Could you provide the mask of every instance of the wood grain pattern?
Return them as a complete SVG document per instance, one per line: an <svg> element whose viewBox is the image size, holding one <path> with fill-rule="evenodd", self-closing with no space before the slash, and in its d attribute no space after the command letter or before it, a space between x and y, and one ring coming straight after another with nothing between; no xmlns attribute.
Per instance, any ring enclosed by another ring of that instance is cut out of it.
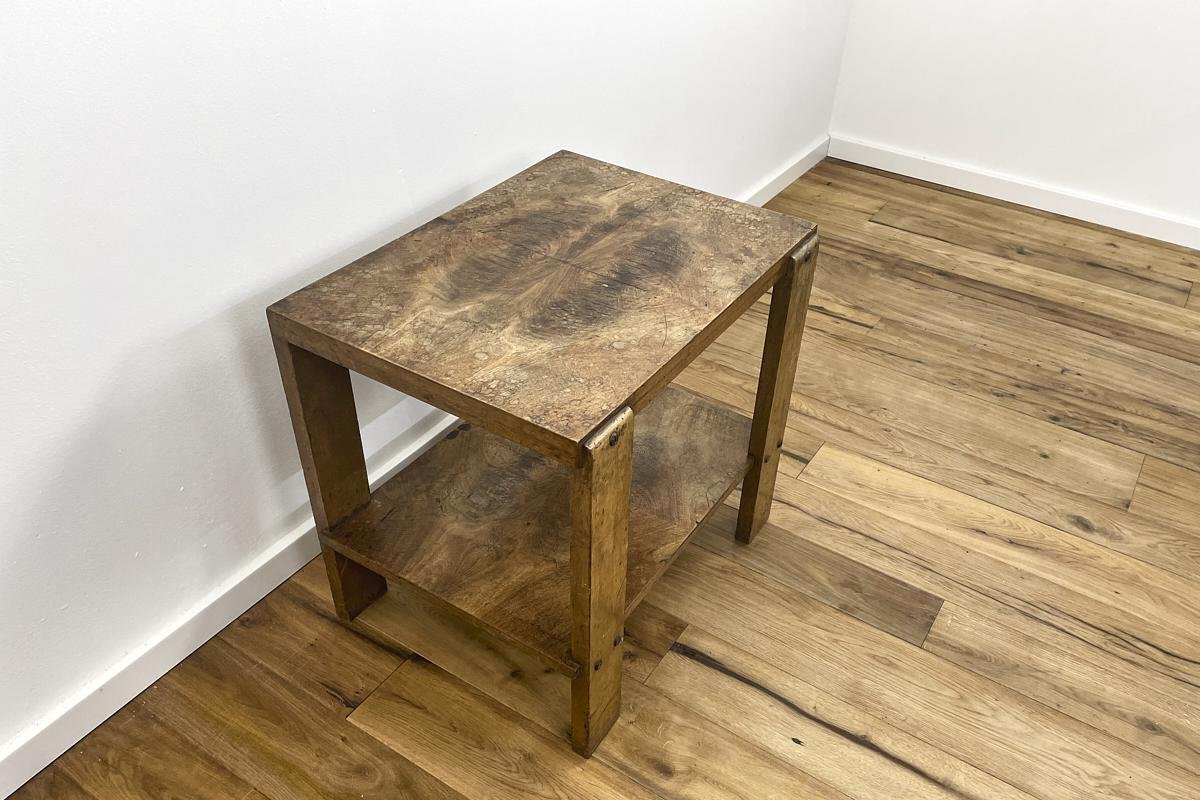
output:
<svg viewBox="0 0 1200 800"><path fill-rule="evenodd" d="M1093 728L910 645L702 549L693 548L686 551L650 595L654 603L777 668L816 685L840 699L896 727L917 731L926 742L1033 796L1083 800L1099 796L1115 798L1194 798L1195 776Z"/></svg>
<svg viewBox="0 0 1200 800"><path fill-rule="evenodd" d="M863 800L894 800L898 798L987 798L991 800L1028 800L1031 796L910 734L901 726L893 726L748 653L734 647L695 626L690 626L652 677L650 685L788 763L824 781L845 794Z"/></svg>
<svg viewBox="0 0 1200 800"><path fill-rule="evenodd" d="M413 661L396 672L373 697L351 716L351 721L407 755L450 785L480 797L574 797L805 798L844 800L844 796L802 772L791 770L762 752L735 739L724 739L717 726L635 683L630 687L629 708L592 759L580 759L562 742L431 665ZM713 760L704 755L718 742L730 752L728 760Z"/></svg>
<svg viewBox="0 0 1200 800"><path fill-rule="evenodd" d="M409 796L442 800L460 800L464 797L345 721L342 714L222 640L212 640L146 692L147 703L192 741L196 750L207 753L270 798L315 797L343 800L366 800Z"/></svg>
<svg viewBox="0 0 1200 800"><path fill-rule="evenodd" d="M531 650L568 675L578 667L571 654L569 473L562 466L472 426L462 426L375 492L370 502L323 539L332 547L394 579L406 581L479 620L492 633ZM745 473L749 420L682 390L668 390L639 415L634 450L627 609L632 609L698 525Z"/></svg>
<svg viewBox="0 0 1200 800"><path fill-rule="evenodd" d="M1130 510L1156 518L1185 530L1195 531L1200 537L1200 471L1185 468L1158 458L1147 457L1144 462Z"/></svg>
<svg viewBox="0 0 1200 800"><path fill-rule="evenodd" d="M1195 620L1200 616L1200 589L1196 583L965 495L828 445L817 454L797 480L834 493L900 521L935 534L933 538L957 551L960 565L981 559L1009 566L1027 581L1039 580L1074 594L1079 604L1078 617L1114 637L1125 640L1129 648L1200 685L1200 642L1191 634Z"/></svg>
<svg viewBox="0 0 1200 800"><path fill-rule="evenodd" d="M535 726L427 662L413 660L398 669L349 719L354 725L411 760L449 786L470 797L509 798L550 797L649 799L656 795L601 760L584 758L572 752L565 742Z"/></svg>
<svg viewBox="0 0 1200 800"><path fill-rule="evenodd" d="M1073 590L1040 579L1000 559L975 556L964 558L965 550L931 536L927 531L797 480L781 486L782 497L774 513L796 536L776 540L775 546L789 549L796 539L811 540L855 560L886 571L912 585L943 596L951 605L973 609L1034 641L1041 652L1029 657L1036 664L1052 654L1066 673L1086 674L1095 669L1118 676L1131 667L1139 677L1135 687L1146 687L1139 726L1168 730L1178 702L1195 704L1200 697L1195 679L1138 637L1146 635L1136 621L1095 606ZM1046 687L1046 691L1075 693L1075 686L1069 681L1063 685ZM1111 713L1102 703L1097 710Z"/></svg>
<svg viewBox="0 0 1200 800"><path fill-rule="evenodd" d="M1200 775L1200 706L1176 692L1165 693L1143 679L1141 671L1122 661L1110 659L1099 665L1080 653L1077 642L1071 651L1051 646L1031 633L1023 631L968 608L952 604L943 609L924 644L925 649L1028 696Z"/></svg>
<svg viewBox="0 0 1200 800"><path fill-rule="evenodd" d="M812 225L792 217L740 204L563 151L369 255L273 305L267 313L292 342L565 462L573 461L584 438L621 406L639 409L776 278L789 253L814 233Z"/></svg>
<svg viewBox="0 0 1200 800"><path fill-rule="evenodd" d="M888 420L879 420L794 392L792 413L785 436L785 447L790 441L797 459L793 466L788 465L789 452L780 468L795 474L814 456L813 440L825 441L936 482L1178 574L1193 579L1200 577L1200 533L1193 525L1179 526L1151 514L1136 502L1127 510L1097 501L1063 485L1054 471L1034 476L997 461L995 447L979 436L971 453L929 438L926 434L939 438L942 432L897 427ZM753 406L754 379L745 373L705 360L686 371L680 378L681 384L740 409ZM886 395L879 396L884 403L892 402Z"/></svg>
<svg viewBox="0 0 1200 800"><path fill-rule="evenodd" d="M918 646L923 642L942 605L941 598L796 536L788 530L769 523L762 528L762 537L750 548L737 546L730 536L736 517L730 505L724 505L697 532L696 543L703 548L726 557L893 635Z"/></svg>
<svg viewBox="0 0 1200 800"><path fill-rule="evenodd" d="M1178 306L1184 305L1192 286L1192 282L1122 260L1096 255L1091 251L1078 251L1064 245L1052 245L1022 236L1014 236L1010 230L992 228L979 223L977 218L948 214L942 205L935 210L905 203L889 202L870 217L872 222L1043 269L1084 279L1094 283Z"/></svg>
<svg viewBox="0 0 1200 800"><path fill-rule="evenodd" d="M1039 421L988 402L863 361L854 352L819 335L816 330L802 349L801 359L809 369L798 375L791 402L792 410L804 414L809 398L879 421L892 429L908 430L963 452L985 454L988 459L1032 478L1048 481L1117 508L1127 509L1141 464L1141 455L1045 421ZM707 352L704 366L718 364L724 369L747 369L745 356L754 346L754 339L740 340L741 329L733 328ZM862 370L871 370L871 382L855 379Z"/></svg>

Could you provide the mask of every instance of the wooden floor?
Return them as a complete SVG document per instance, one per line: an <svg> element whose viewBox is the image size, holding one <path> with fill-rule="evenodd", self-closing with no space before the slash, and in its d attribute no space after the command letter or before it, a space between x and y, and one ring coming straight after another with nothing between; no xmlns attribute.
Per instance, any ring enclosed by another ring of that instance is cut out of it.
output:
<svg viewBox="0 0 1200 800"><path fill-rule="evenodd" d="M624 714L592 760L577 758L564 739L567 681L515 652L461 646L471 633L412 598L391 593L364 614L359 632L336 623L319 563L311 563L17 792L17 798L644 798L1043 798L1200 798L1200 288L1200 254L827 160L769 204L820 223L822 249L771 524L749 548L731 543L734 512L726 507L688 548L629 623ZM760 303L680 379L684 386L750 412L765 320Z"/></svg>

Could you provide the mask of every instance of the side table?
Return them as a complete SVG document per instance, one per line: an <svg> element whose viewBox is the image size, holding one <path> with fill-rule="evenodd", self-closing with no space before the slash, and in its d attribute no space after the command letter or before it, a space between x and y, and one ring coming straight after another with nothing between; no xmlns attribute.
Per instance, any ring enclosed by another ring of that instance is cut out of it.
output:
<svg viewBox="0 0 1200 800"><path fill-rule="evenodd" d="M268 307L268 317L337 613L346 624L387 589L387 581L405 582L491 635L523 648L571 678L571 744L589 756L620 714L623 623L707 515L742 481L736 537L747 544L768 517L817 251L816 227L805 221L715 196L565 151L550 157L398 239ZM369 487L348 370L353 370L461 417L464 423L372 493ZM772 296L753 420L668 384L769 288Z"/></svg>

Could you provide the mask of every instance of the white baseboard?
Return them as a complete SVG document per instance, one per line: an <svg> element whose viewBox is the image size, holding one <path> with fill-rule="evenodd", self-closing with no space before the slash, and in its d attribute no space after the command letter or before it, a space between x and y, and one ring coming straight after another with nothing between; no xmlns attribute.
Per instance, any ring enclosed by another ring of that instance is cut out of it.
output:
<svg viewBox="0 0 1200 800"><path fill-rule="evenodd" d="M31 730L13 742L0 755L0 798L8 796L70 747L298 570L320 552L313 520L310 515L229 578L175 622L86 685ZM375 465L369 474L373 488L389 478L433 445L458 419L434 409L374 453L368 461Z"/></svg>
<svg viewBox="0 0 1200 800"><path fill-rule="evenodd" d="M1200 222L1171 216L1070 190L1004 175L964 164L939 159L875 143L832 134L828 150L829 156L931 182L981 194L1148 237L1193 248L1200 248Z"/></svg>
<svg viewBox="0 0 1200 800"><path fill-rule="evenodd" d="M754 188L747 192L740 198L743 202L760 206L772 198L822 160L826 156L830 141L828 136L821 136L782 164L779 169L764 179Z"/></svg>

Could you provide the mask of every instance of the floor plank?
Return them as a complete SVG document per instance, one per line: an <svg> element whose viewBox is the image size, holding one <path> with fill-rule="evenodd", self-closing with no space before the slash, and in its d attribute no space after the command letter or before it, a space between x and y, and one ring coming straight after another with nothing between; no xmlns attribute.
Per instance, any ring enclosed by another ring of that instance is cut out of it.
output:
<svg viewBox="0 0 1200 800"><path fill-rule="evenodd" d="M923 645L928 651L985 676L1200 775L1200 706L1182 699L1177 691L1167 695L1144 682L1138 669L1124 662L1109 660L1102 667L1074 653L1051 646L1035 636L963 606L949 604L944 607Z"/></svg>
<svg viewBox="0 0 1200 800"><path fill-rule="evenodd" d="M996 256L1019 263L1087 280L1105 286L1178 306L1184 305L1192 286L1191 281L1146 268L1127 261L1033 239L1006 228L994 228L980 222L979 217L949 213L943 204L933 208L889 201L870 218L872 222Z"/></svg>
<svg viewBox="0 0 1200 800"><path fill-rule="evenodd" d="M1049 592L1068 594L1078 603L1077 617L1096 625L1109 625L1139 648L1173 665L1180 675L1200 685L1200 642L1193 635L1195 621L1200 618L1200 587L1196 583L953 490L832 446L825 446L807 466L796 482L809 484L886 515L924 533L925 537L955 552L958 567L985 560L991 570L999 566L1022 577L1026 584L1036 581L1043 591L1027 593L1034 602L1045 601Z"/></svg>
<svg viewBox="0 0 1200 800"><path fill-rule="evenodd" d="M842 798L846 797L799 770L792 770L763 751L722 733L722 729L639 684L628 684L621 718L591 760L578 757L561 737L548 733L427 662L412 660L402 667L349 719L467 795L492 798L571 797L784 798ZM707 756L718 746L727 757L715 760Z"/></svg>
<svg viewBox="0 0 1200 800"><path fill-rule="evenodd" d="M1200 531L1200 472L1179 466L1158 458L1148 457L1145 461L1135 492L1131 509L1143 514L1182 528Z"/></svg>
<svg viewBox="0 0 1200 800"><path fill-rule="evenodd" d="M898 798L1030 798L1027 794L955 758L908 733L866 713L804 681L691 625L651 678L650 685L725 726L738 735L860 800L894 800Z"/></svg>
<svg viewBox="0 0 1200 800"><path fill-rule="evenodd" d="M252 786L208 754L201 752L175 728L153 714L139 698L124 707L95 732L76 745L59 761L65 773L89 795L107 800L243 800L252 790Z"/></svg>
<svg viewBox="0 0 1200 800"><path fill-rule="evenodd" d="M462 800L462 796L371 737L344 722L342 712L221 640L212 639L146 692L146 704L195 743L195 749L206 753L273 800L313 797L352 800L410 796L443 800Z"/></svg>
<svg viewBox="0 0 1200 800"><path fill-rule="evenodd" d="M737 497L717 510L695 536L698 545L775 579L801 592L910 643L920 645L924 640L942 605L941 598L856 562L818 545L797 538L784 557L771 543L777 537L793 537L789 531L768 523L760 530L754 547L745 547L733 540Z"/></svg>
<svg viewBox="0 0 1200 800"><path fill-rule="evenodd" d="M1115 798L1195 798L1195 776L1026 697L883 633L833 609L697 547L686 551L651 594L651 601L782 670L803 679L874 716L909 731L930 744L1033 796L1083 800L1101 796Z"/></svg>
<svg viewBox="0 0 1200 800"><path fill-rule="evenodd" d="M1196 251L1040 211L918 181L901 179L877 171L827 159L798 183L830 181L841 192L847 191L884 203L898 201L912 205L936 207L939 213L969 219L992 230L1006 233L1019 241L1031 241L1088 253L1095 258L1117 261L1128 269L1144 269L1189 280L1200 280L1200 258ZM787 196L792 192L790 187L782 195Z"/></svg>
<svg viewBox="0 0 1200 800"><path fill-rule="evenodd" d="M1143 459L1143 455L1002 407L954 389L941 387L906 374L868 363L814 331L802 345L800 358L805 370L796 378L795 392L877 420L889 426L919 433L952 449L978 454L999 465L1071 490L1117 508L1128 508ZM758 371L746 361L754 340L738 339L739 330L733 330L705 351L704 359L731 368L743 368L754 377ZM872 379L865 381L859 377L869 370Z"/></svg>
<svg viewBox="0 0 1200 800"><path fill-rule="evenodd" d="M423 660L410 660L349 717L352 723L469 798L573 797L648 800L656 796L630 778L604 764L600 759L585 759L573 753L563 740L526 722L523 718Z"/></svg>
<svg viewBox="0 0 1200 800"><path fill-rule="evenodd" d="M1180 526L1144 513L1142 508L1118 509L1042 479L1000 465L979 454L941 445L917 432L903 429L795 392L785 438L785 459L780 468L784 474L797 473L816 453L794 453L819 439L941 484L1189 578L1200 579L1200 530L1195 526ZM683 384L737 408L752 409L755 379L746 373L703 359L680 376ZM794 465L787 462L786 455L795 454L798 459Z"/></svg>

